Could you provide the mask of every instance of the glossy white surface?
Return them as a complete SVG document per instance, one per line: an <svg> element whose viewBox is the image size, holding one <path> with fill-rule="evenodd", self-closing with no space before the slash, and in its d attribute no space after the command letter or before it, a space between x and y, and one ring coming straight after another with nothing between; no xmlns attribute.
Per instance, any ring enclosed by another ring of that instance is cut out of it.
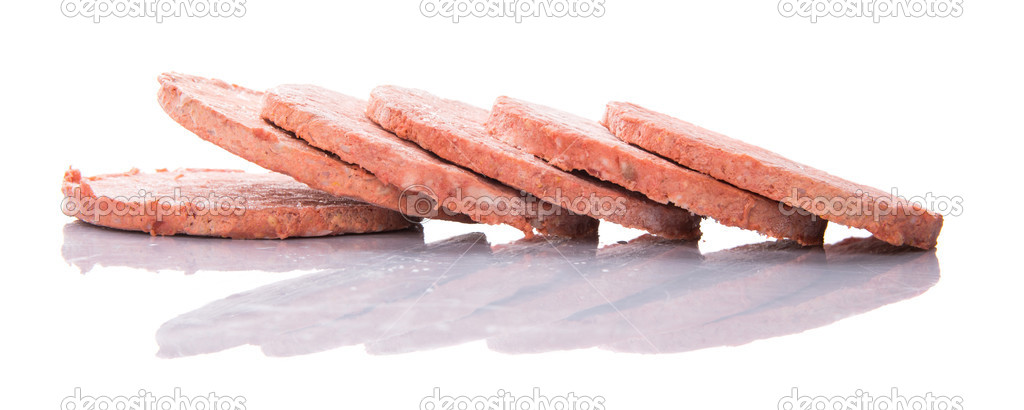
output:
<svg viewBox="0 0 1024 410"><path fill-rule="evenodd" d="M702 255L694 242L669 241L649 236L597 248L596 241L522 240L490 248L484 233L468 234L425 245L420 229L377 235L284 241L268 246L260 241L225 241L190 238L150 238L73 223L66 225L62 253L65 261L87 271L95 265L122 266L153 271L169 270L225 272L257 268L274 273L313 269L317 272L239 293L166 321L156 333L160 357L177 357L216 352L246 344L259 346L267 356L295 356L362 344L370 354L407 353L485 340L492 350L510 353L533 353L596 347L620 352L673 353L709 347L737 345L764 338L801 332L923 293L939 280L939 264L934 251L899 249L870 238L853 238L825 249L800 247L789 243L765 242ZM427 230L443 223L429 222Z"/></svg>
<svg viewBox="0 0 1024 410"><path fill-rule="evenodd" d="M236 241L204 238L162 237L104 229L65 220L51 248L62 260L41 261L37 273L5 276L6 303L22 302L11 323L25 338L7 342L25 349L10 358L55 403L78 387L94 394L131 394L139 388L167 395L179 386L187 394L243 394L252 408L276 408L297 403L323 409L326 403L381 403L385 407L414 408L438 386L444 394L491 395L500 389L527 396L535 386L552 395L572 393L604 396L608 406L638 403L659 407L683 390L696 402L773 406L795 386L804 394L852 395L857 388L881 395L895 386L908 396L931 391L976 402L999 395L992 385L1011 381L971 376L968 372L995 368L980 358L1020 363L1011 346L1019 339L1013 326L978 315L985 310L1020 304L1007 296L1020 279L993 271L972 273L942 260L950 252L896 249L867 238L833 238L850 232L834 229L825 248L801 248L752 240L744 232L705 223L708 239L695 243L665 241L609 225L603 228L601 241L487 240L513 234L506 228L428 221L422 229L375 235L280 241ZM1003 284L983 290L971 286L986 277L1002 277ZM720 250L708 246L716 239L750 243ZM744 396L727 395L736 386L744 386ZM444 238L444 231L470 231ZM971 347L982 340L988 349Z"/></svg>

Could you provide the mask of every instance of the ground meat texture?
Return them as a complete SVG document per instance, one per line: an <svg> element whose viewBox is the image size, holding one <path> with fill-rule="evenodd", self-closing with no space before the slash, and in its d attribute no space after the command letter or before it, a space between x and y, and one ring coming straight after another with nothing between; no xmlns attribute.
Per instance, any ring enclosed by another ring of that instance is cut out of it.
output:
<svg viewBox="0 0 1024 410"><path fill-rule="evenodd" d="M738 188L687 168L619 140L599 123L560 110L507 97L499 97L494 104L486 125L492 136L536 156L565 171L584 171L593 176L643 194L655 201L665 204L671 203L700 215L711 217L725 225L757 231L773 237L793 239L804 245L821 245L827 222L817 216L784 211L778 202Z"/></svg>
<svg viewBox="0 0 1024 410"><path fill-rule="evenodd" d="M413 224L401 213L347 198L337 197L308 187L285 175L274 173L256 174L230 170L186 169L172 171L160 170L154 173L140 173L137 169L125 173L83 177L78 170L71 169L65 173L62 189L65 196L62 208L64 213L91 224L125 230L143 231L155 235L174 235L178 234L246 239L261 239L297 237L313 237L354 233L382 232L407 228Z"/></svg>
<svg viewBox="0 0 1024 410"><path fill-rule="evenodd" d="M479 222L491 224L508 224L531 236L534 229L545 235L576 237L595 235L598 222L591 218L571 213L554 206L537 203L536 199L444 160L416 145L398 137L369 120L365 115L366 101L311 85L287 85L274 88L266 93L261 114L267 120L307 141L314 146L332 152L344 161L355 163L368 170L384 182L401 187L414 187L433 196L446 208L450 206ZM527 205L532 201L534 206L515 206L511 204Z"/></svg>
<svg viewBox="0 0 1024 410"><path fill-rule="evenodd" d="M372 92L367 114L372 120L401 137L412 141L443 158L573 211L610 221L628 227L642 229L668 238L679 239L695 239L700 237L699 223L701 218L681 208L657 203L635 193L584 175L577 175L560 170L529 154L490 136L483 126L489 114L486 110L456 101L439 98L424 91L391 86L378 87ZM605 207L609 202L615 206Z"/></svg>
<svg viewBox="0 0 1024 410"><path fill-rule="evenodd" d="M608 104L603 123L615 135L622 140L673 160L684 166L752 192L798 207L833 222L869 231L878 238L893 245L907 245L927 249L935 247L943 221L942 217L878 189L854 183L819 170L793 161L767 150L699 127L690 123L629 103L613 102ZM826 204L837 204L840 209L829 210Z"/></svg>
<svg viewBox="0 0 1024 410"><path fill-rule="evenodd" d="M470 222L463 215L429 214L406 208L407 202L397 187L383 182L359 166L344 162L265 122L258 115L263 93L218 80L176 73L165 73L159 76L160 89L158 95L159 104L174 120L201 138L266 169L288 175L309 186L338 196L347 197L406 213L415 217L430 216L462 222Z"/></svg>

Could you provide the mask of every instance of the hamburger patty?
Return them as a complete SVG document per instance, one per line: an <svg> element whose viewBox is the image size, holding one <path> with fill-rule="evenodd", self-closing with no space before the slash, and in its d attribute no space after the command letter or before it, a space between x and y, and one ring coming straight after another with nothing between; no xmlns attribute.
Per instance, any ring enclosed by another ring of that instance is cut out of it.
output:
<svg viewBox="0 0 1024 410"><path fill-rule="evenodd" d="M77 169L69 169L65 174L62 188L65 198L62 208L65 214L95 225L125 230L143 231L155 235L188 235L256 239L324 236L351 233L380 232L407 228L413 224L403 215L394 211L346 198L337 197L308 187L285 175L273 173L257 174L231 170L187 169L173 171L159 170L154 173L140 173L137 169L125 173L83 177Z"/></svg>
<svg viewBox="0 0 1024 410"><path fill-rule="evenodd" d="M359 166L344 162L265 122L258 114L263 93L218 80L175 73L165 73L159 76L160 89L158 95L159 103L171 118L201 138L266 169L288 175L309 186L337 196L347 197L402 212L417 217L430 216L434 214L407 208L402 191L395 186L383 182ZM450 215L442 213L436 217L463 222L470 222L462 215Z"/></svg>
<svg viewBox="0 0 1024 410"><path fill-rule="evenodd" d="M377 87L372 93L366 113L372 120L403 138L412 141L443 158L575 212L610 221L627 227L641 229L672 239L696 239L700 237L700 217L680 208L659 204L637 194L583 175L577 175L560 170L531 155L489 136L484 127L488 114L486 110L457 101L442 99L424 91L391 86Z"/></svg>
<svg viewBox="0 0 1024 410"><path fill-rule="evenodd" d="M884 241L897 246L906 245L927 249L935 247L943 222L943 218L903 199L869 186L857 184L808 166L793 161L767 150L630 103L614 102L608 104L603 123L620 139L673 160L684 166L741 188L803 209L827 220L852 227L865 229Z"/></svg>
<svg viewBox="0 0 1024 410"><path fill-rule="evenodd" d="M793 239L804 245L821 245L827 221L814 216L795 213L784 214L778 202L740 189L684 167L624 142L618 139L599 123L560 110L507 97L499 97L494 104L486 125L492 136L536 156L565 171L584 171L595 177L640 193L659 203L676 205L697 214L710 217L725 225L757 231L772 237Z"/></svg>
<svg viewBox="0 0 1024 410"><path fill-rule="evenodd" d="M367 119L365 101L316 86L306 85L287 85L274 88L266 93L261 114L267 120L307 141L314 146L334 153L344 161L358 164L386 183L402 187L415 187L433 197L447 209L451 207L479 222L491 224L508 224L531 236L535 228L543 234L568 237L589 236L596 232L597 220L568 212L553 205L540 203L534 198L441 159L413 143L401 139Z"/></svg>

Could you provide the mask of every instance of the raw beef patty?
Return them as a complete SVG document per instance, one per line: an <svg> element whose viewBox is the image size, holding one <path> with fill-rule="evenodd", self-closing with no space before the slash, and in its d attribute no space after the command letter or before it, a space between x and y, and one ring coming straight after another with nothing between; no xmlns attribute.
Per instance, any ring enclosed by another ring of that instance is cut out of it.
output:
<svg viewBox="0 0 1024 410"><path fill-rule="evenodd" d="M571 213L550 204L544 206L531 197L492 180L450 163L376 125L365 116L366 101L312 85L287 85L274 88L266 93L261 114L267 120L307 141L314 146L334 153L344 161L358 164L386 183L405 188L415 187L435 198L443 207L464 214L479 222L491 224L508 224L531 236L534 229L546 235L575 237L593 235L596 231L598 222L592 218Z"/></svg>
<svg viewBox="0 0 1024 410"><path fill-rule="evenodd" d="M797 163L773 152L699 127L689 123L630 103L614 102L608 104L603 122L611 132L624 141L671 159L686 167L706 174L746 190L795 206L839 224L866 229L880 239L894 245L907 245L927 249L935 246L943 221L941 216L927 211L920 206L875 188L857 184L805 165Z"/></svg>
<svg viewBox="0 0 1024 410"><path fill-rule="evenodd" d="M502 142L489 135L483 126L489 114L486 110L457 101L442 99L424 91L391 86L378 87L372 92L367 114L372 120L401 137L414 142L443 158L572 211L607 220L627 227L642 229L671 239L696 239L700 237L700 217L680 208L657 203L635 193L584 175L577 175L560 170L529 154Z"/></svg>
<svg viewBox="0 0 1024 410"><path fill-rule="evenodd" d="M655 201L665 204L671 203L697 214L710 217L725 225L757 231L772 237L793 239L804 245L821 245L827 222L817 216L795 213L785 213L778 202L740 189L684 167L624 142L618 139L599 123L560 110L507 97L499 97L492 108L487 124L488 132L497 138L536 156L565 171L583 171L595 177L643 194Z"/></svg>
<svg viewBox="0 0 1024 410"><path fill-rule="evenodd" d="M359 166L344 162L265 122L258 114L263 93L218 80L176 73L166 73L159 76L160 87L158 98L161 106L174 120L203 139L221 147L234 154L269 170L286 174L311 187L338 196L349 197L418 217L431 216L463 222L469 222L463 215L448 215L429 212L436 204L432 204L424 209L407 209L408 200L397 187L383 182Z"/></svg>
<svg viewBox="0 0 1024 410"><path fill-rule="evenodd" d="M126 173L102 175L83 178L78 170L71 169L65 173L62 189L65 197L62 207L64 213L95 225L126 230L144 231L154 235L171 235L180 234L248 239L311 237L353 233L381 232L406 228L413 224L403 215L394 211L346 198L337 197L308 187L285 175L273 173L259 174L228 170L186 169L173 171L160 170L154 173L140 173L137 169Z"/></svg>

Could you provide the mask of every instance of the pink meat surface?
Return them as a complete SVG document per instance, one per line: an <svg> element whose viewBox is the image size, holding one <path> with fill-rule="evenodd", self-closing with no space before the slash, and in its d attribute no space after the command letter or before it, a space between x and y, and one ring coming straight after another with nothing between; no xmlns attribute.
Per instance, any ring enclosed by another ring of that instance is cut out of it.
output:
<svg viewBox="0 0 1024 410"><path fill-rule="evenodd" d="M546 235L577 237L593 235L597 228L597 220L568 212L553 206L539 206L534 199L506 186L443 160L414 144L399 138L370 121L365 115L366 101L312 85L288 85L275 88L266 94L261 114L266 120L294 133L314 146L332 152L344 161L358 164L385 182L406 189L414 188L431 196L446 209L454 205L456 212L465 214L479 222L491 224L508 224L531 236L534 228Z"/></svg>
<svg viewBox="0 0 1024 410"><path fill-rule="evenodd" d="M691 169L702 172L743 189L798 207L833 222L853 227L866 229L880 239L894 245L907 245L927 249L935 247L943 222L943 218L903 199L869 186L854 183L811 167L793 161L767 150L630 103L614 102L608 104L603 122L612 133L622 140L663 156Z"/></svg>
<svg viewBox="0 0 1024 410"><path fill-rule="evenodd" d="M419 217L428 215L405 207L407 202L397 187L383 182L359 166L344 162L265 122L258 116L263 93L218 80L176 73L165 73L159 76L160 89L158 95L159 103L171 118L201 138L266 169L288 175L309 186L335 195L352 198ZM469 220L462 215L447 216L443 213L437 217L464 222Z"/></svg>
<svg viewBox="0 0 1024 410"><path fill-rule="evenodd" d="M562 171L531 155L490 136L484 128L488 115L486 110L457 101L439 98L425 91L384 85L373 90L366 114L378 124L402 138L412 141L443 158L572 211L613 222L628 227L642 229L668 238L679 239L695 239L700 237L699 217L680 208L657 203L635 193L595 179Z"/></svg>
<svg viewBox="0 0 1024 410"><path fill-rule="evenodd" d="M350 199L338 197L310 188L287 176L275 173L255 174L231 170L185 169L173 171L160 170L154 173L140 173L137 169L125 173L83 177L78 170L70 169L65 175L62 187L65 199L62 209L66 214L95 225L119 229L148 232L153 235L172 235L179 234L250 239L327 236L348 233L380 232L406 228L412 225L405 216L397 212Z"/></svg>
<svg viewBox="0 0 1024 410"><path fill-rule="evenodd" d="M671 203L700 215L711 217L725 225L757 231L773 237L793 239L804 245L821 245L827 222L817 216L784 211L788 206L717 180L706 175L686 168L618 139L599 123L560 110L507 97L498 97L487 120L487 130L496 138L536 156L565 171L584 171L593 176L643 194L655 201L665 204Z"/></svg>

